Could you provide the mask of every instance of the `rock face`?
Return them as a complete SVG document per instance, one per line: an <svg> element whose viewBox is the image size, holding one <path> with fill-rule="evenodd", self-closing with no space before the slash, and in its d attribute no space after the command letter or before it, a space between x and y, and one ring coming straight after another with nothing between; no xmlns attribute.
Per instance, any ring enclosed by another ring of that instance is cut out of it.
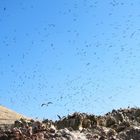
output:
<svg viewBox="0 0 140 140"><path fill-rule="evenodd" d="M0 140L140 140L140 109L138 108L127 108L129 109L125 109L113 110L103 116L100 116L90 115L83 113L75 113L66 117L55 122L48 120L47 119L41 122L32 120L28 121L24 119L16 120L13 126L12 125L10 129L1 129L0 132Z"/></svg>

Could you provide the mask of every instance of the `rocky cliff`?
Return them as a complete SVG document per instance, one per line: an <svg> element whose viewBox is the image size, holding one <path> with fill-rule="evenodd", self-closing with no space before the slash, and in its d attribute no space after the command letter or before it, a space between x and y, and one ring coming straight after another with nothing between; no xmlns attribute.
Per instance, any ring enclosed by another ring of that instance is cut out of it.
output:
<svg viewBox="0 0 140 140"><path fill-rule="evenodd" d="M138 108L126 108L128 109L111 110L113 111L108 113L103 116L90 115L83 113L75 113L66 117L60 118L60 120L54 122L50 120L43 120L42 122L38 121L21 119L16 121L15 122L13 126L12 125L10 129L1 129L0 132L0 140L32 140L140 140L140 109Z"/></svg>

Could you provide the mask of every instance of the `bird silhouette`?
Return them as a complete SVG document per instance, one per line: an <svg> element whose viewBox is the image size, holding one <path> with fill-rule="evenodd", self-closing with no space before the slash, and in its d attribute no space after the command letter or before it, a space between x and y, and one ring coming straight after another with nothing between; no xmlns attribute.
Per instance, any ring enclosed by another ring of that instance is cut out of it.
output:
<svg viewBox="0 0 140 140"><path fill-rule="evenodd" d="M57 115L57 116L59 119L60 121L61 119L60 115Z"/></svg>
<svg viewBox="0 0 140 140"><path fill-rule="evenodd" d="M48 104L54 104L52 102L49 102L41 104L41 107L46 106L50 105Z"/></svg>

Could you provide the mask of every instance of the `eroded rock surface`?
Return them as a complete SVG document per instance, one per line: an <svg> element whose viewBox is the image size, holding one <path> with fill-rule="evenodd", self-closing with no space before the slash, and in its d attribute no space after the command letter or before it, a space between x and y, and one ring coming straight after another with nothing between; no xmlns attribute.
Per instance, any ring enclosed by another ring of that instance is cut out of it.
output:
<svg viewBox="0 0 140 140"><path fill-rule="evenodd" d="M64 117L58 121L54 122L50 120L45 120L41 122L39 121L21 119L16 121L15 122L10 128L1 129L0 132L0 140L140 140L140 109L138 108L127 108L129 109L125 109L113 110L103 116L100 116L90 115L83 113L75 113L66 117Z"/></svg>

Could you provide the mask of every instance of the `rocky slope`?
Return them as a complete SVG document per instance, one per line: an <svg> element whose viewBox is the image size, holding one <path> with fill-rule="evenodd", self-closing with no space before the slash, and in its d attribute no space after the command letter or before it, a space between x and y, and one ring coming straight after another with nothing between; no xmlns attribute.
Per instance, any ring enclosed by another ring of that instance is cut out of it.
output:
<svg viewBox="0 0 140 140"><path fill-rule="evenodd" d="M125 109L113 110L103 116L87 115L89 114L79 113L75 113L66 117L60 118L60 120L55 122L54 122L50 120L45 120L41 122L32 120L28 121L24 119L22 119L15 121L14 125L9 129L1 130L0 133L0 140L53 140L140 140L140 109L138 108L127 108L129 109Z"/></svg>
<svg viewBox="0 0 140 140"><path fill-rule="evenodd" d="M24 116L13 111L3 106L0 106L0 125L5 124L12 124L16 121L14 120L17 120L21 118L26 118Z"/></svg>

